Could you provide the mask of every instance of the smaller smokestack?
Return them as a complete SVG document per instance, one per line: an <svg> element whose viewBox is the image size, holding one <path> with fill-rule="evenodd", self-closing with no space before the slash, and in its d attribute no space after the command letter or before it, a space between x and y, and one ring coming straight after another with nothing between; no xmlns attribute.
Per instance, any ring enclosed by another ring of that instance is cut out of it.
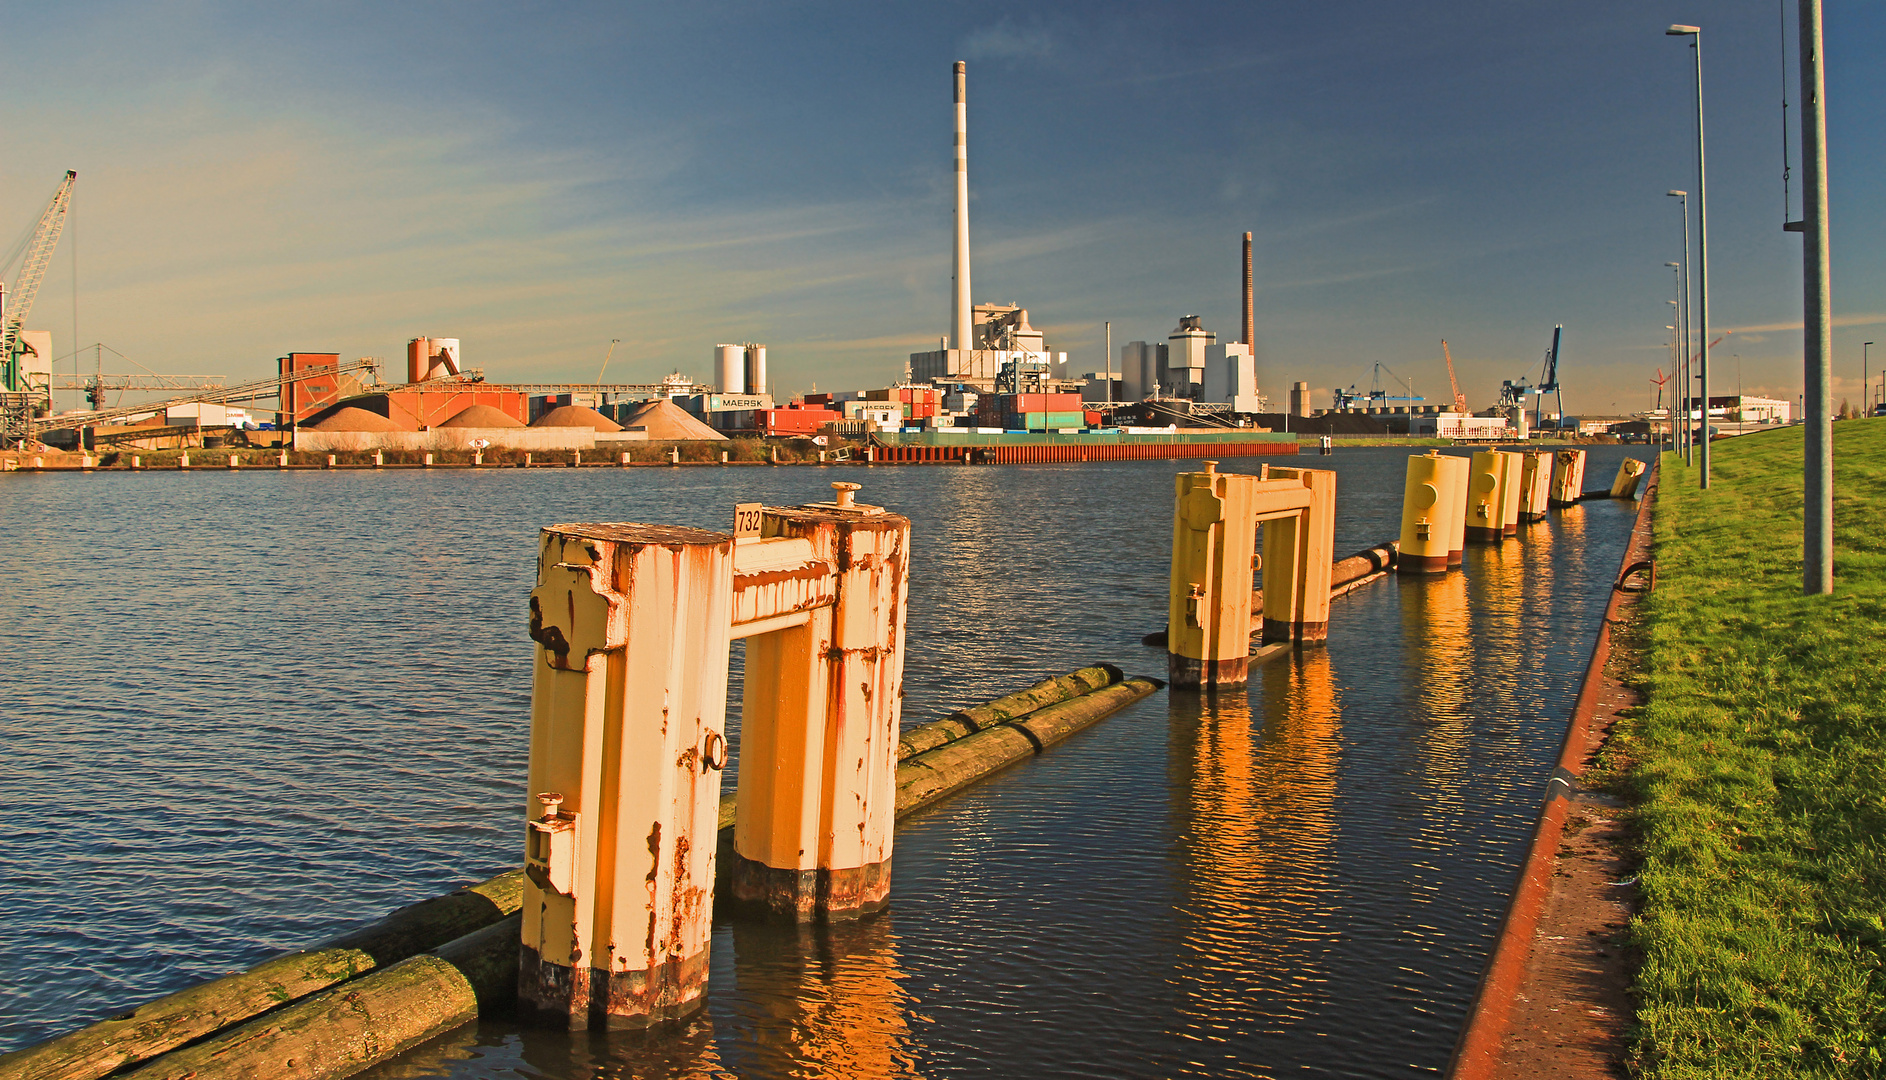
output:
<svg viewBox="0 0 1886 1080"><path fill-rule="evenodd" d="M1243 237L1243 344L1252 345L1254 336L1254 304L1252 258L1252 232L1244 232Z"/></svg>

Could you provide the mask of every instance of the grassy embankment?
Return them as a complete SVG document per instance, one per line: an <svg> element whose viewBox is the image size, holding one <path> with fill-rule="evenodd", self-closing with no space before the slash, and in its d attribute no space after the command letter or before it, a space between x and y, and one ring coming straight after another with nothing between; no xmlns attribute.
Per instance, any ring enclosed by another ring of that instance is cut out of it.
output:
<svg viewBox="0 0 1886 1080"><path fill-rule="evenodd" d="M1644 908L1632 931L1644 959L1638 979L1637 1066L1659 1078L1886 1075L1886 671L1886 418L1835 424L1837 585L1833 597L1801 596L1802 429L1797 428L1716 443L1712 492L1697 492L1694 473L1667 456L1656 515L1658 586L1649 596L1639 642L1646 704L1617 730L1610 751L1634 799L1642 847Z"/></svg>

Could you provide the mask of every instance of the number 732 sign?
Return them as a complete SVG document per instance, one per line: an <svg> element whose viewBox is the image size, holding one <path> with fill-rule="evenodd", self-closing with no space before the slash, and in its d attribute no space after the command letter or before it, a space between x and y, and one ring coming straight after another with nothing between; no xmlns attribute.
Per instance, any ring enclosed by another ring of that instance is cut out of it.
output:
<svg viewBox="0 0 1886 1080"><path fill-rule="evenodd" d="M734 527L733 534L736 539L760 536L763 516L763 507L761 503L736 504L734 515Z"/></svg>

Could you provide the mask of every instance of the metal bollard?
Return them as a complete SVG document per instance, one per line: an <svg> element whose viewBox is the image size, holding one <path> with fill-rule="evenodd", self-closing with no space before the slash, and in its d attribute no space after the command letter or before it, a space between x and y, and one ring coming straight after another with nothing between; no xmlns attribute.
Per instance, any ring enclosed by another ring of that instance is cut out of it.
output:
<svg viewBox="0 0 1886 1080"><path fill-rule="evenodd" d="M483 463L483 455L481 450L474 452L472 465L475 467L481 467Z"/></svg>
<svg viewBox="0 0 1886 1080"><path fill-rule="evenodd" d="M434 455L430 452L426 452L423 457L423 466L430 469L434 463Z"/></svg>
<svg viewBox="0 0 1886 1080"><path fill-rule="evenodd" d="M379 468L384 466L384 455L382 450L376 450L374 453L374 467Z"/></svg>
<svg viewBox="0 0 1886 1080"><path fill-rule="evenodd" d="M1496 544L1504 535L1503 515L1506 496L1508 455L1495 450L1478 451L1472 456L1470 468L1470 492L1466 515L1465 539Z"/></svg>
<svg viewBox="0 0 1886 1080"><path fill-rule="evenodd" d="M1582 449L1562 449L1555 452L1553 472L1548 498L1548 505L1556 507L1570 506L1578 502L1582 495L1586 462L1586 451Z"/></svg>
<svg viewBox="0 0 1886 1080"><path fill-rule="evenodd" d="M1444 573L1448 567L1448 556L1452 535L1448 511L1456 501L1453 489L1455 472L1438 452L1430 451L1424 455L1411 456L1407 463L1397 569L1402 574Z"/></svg>
<svg viewBox="0 0 1886 1080"><path fill-rule="evenodd" d="M285 451L278 454L277 469L286 469L289 465L289 456Z"/></svg>
<svg viewBox="0 0 1886 1080"><path fill-rule="evenodd" d="M732 891L734 899L773 918L800 922L848 918L880 908L888 902L908 587L909 519L855 501L856 483L836 482L833 501L792 508L767 508L760 514L760 535L739 538L734 555L734 636L747 638L742 727L743 768L736 803Z"/></svg>
<svg viewBox="0 0 1886 1080"><path fill-rule="evenodd" d="M1172 686L1183 689L1238 686L1247 682L1252 622L1261 616L1251 610L1252 565L1258 524L1264 523L1262 565L1264 600L1261 628L1263 640L1323 641L1327 636L1328 600L1333 544L1335 473L1323 470L1263 467L1259 476L1217 473L1216 462L1207 461L1205 472L1179 474L1175 480L1174 533L1168 609L1168 669Z"/></svg>
<svg viewBox="0 0 1886 1080"><path fill-rule="evenodd" d="M1620 464L1619 470L1611 489L1611 498L1634 499L1641 479L1646 470L1644 463L1636 458L1626 458Z"/></svg>
<svg viewBox="0 0 1886 1080"><path fill-rule="evenodd" d="M573 450L572 452L573 456L571 465L574 467L581 467L581 457L580 450Z"/></svg>
<svg viewBox="0 0 1886 1080"><path fill-rule="evenodd" d="M694 1011L706 988L721 772L727 758L724 726L733 580L733 539L725 533L669 526L623 523L552 525L541 534L538 583L530 598L530 636L536 641L519 998L522 1009L566 1028L644 1027Z"/></svg>
<svg viewBox="0 0 1886 1080"><path fill-rule="evenodd" d="M338 462L337 455L329 454L326 459L326 468L332 469L337 467Z"/></svg>
<svg viewBox="0 0 1886 1080"><path fill-rule="evenodd" d="M228 458L227 468L233 470L238 468L240 464L240 460L237 455L231 454Z"/></svg>
<svg viewBox="0 0 1886 1080"><path fill-rule="evenodd" d="M678 465L680 460L678 447L670 449L670 461L671 465Z"/></svg>
<svg viewBox="0 0 1886 1080"><path fill-rule="evenodd" d="M729 456L728 452L724 451L720 455L720 460L722 464L727 464L729 460Z"/></svg>
<svg viewBox="0 0 1886 1080"><path fill-rule="evenodd" d="M190 469L190 458L187 452L180 455L179 464L179 469Z"/></svg>
<svg viewBox="0 0 1886 1080"><path fill-rule="evenodd" d="M136 470L141 469L141 456L134 455L131 459L131 469Z"/></svg>
<svg viewBox="0 0 1886 1080"><path fill-rule="evenodd" d="M527 468L531 467L533 463L533 454L528 452L524 454L524 459L523 466Z"/></svg>
<svg viewBox="0 0 1886 1080"><path fill-rule="evenodd" d="M1520 523L1531 523L1544 520L1547 508L1548 491L1553 471L1552 456L1548 451L1530 450L1524 453L1519 490L1517 518Z"/></svg>
<svg viewBox="0 0 1886 1080"><path fill-rule="evenodd" d="M1463 564L1467 512L1470 490L1471 463L1469 458L1455 455L1445 455L1442 459L1445 467L1451 475L1451 502L1445 507L1445 518L1449 531L1447 563L1449 568L1459 567Z"/></svg>
<svg viewBox="0 0 1886 1080"><path fill-rule="evenodd" d="M620 465L627 466L631 463L631 454L628 452L624 452L620 454Z"/></svg>

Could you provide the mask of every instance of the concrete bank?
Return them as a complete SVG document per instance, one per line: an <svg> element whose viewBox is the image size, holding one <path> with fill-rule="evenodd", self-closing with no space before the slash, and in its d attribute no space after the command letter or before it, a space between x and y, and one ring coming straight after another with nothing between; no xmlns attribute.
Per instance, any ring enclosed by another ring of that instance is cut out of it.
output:
<svg viewBox="0 0 1886 1080"><path fill-rule="evenodd" d="M1575 1052L1562 1043L1527 1061L1519 1060L1514 1019L1521 1002L1536 1006L1552 989L1544 984L1548 974L1538 960L1550 949L1542 948L1542 919L1552 898L1571 878L1555 871L1567 820L1579 793L1577 785L1602 742L1603 728L1595 721L1606 695L1605 666L1611 654L1611 633L1629 599L1648 588L1654 577L1651 555L1651 518L1659 480L1656 470L1649 474L1632 529L1573 709L1558 763L1548 782L1535 833L1488 964L1458 1040L1449 1074L1455 1080L1490 1080L1495 1077L1562 1074L1548 1067L1567 1063L1549 1060ZM1545 1012L1560 1011L1547 1004Z"/></svg>

